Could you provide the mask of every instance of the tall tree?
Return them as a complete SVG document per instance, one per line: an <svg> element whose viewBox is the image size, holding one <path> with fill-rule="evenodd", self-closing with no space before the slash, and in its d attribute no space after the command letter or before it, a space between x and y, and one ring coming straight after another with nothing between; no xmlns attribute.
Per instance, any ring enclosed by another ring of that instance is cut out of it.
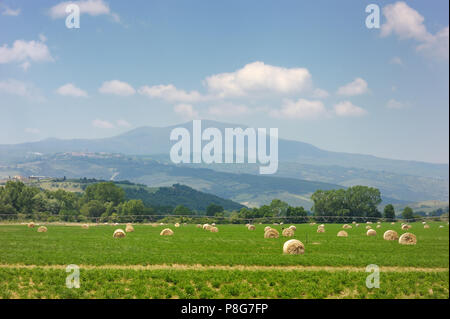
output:
<svg viewBox="0 0 450 319"><path fill-rule="evenodd" d="M384 218L391 220L395 220L395 212L394 208L392 204L389 204L385 206L384 211Z"/></svg>

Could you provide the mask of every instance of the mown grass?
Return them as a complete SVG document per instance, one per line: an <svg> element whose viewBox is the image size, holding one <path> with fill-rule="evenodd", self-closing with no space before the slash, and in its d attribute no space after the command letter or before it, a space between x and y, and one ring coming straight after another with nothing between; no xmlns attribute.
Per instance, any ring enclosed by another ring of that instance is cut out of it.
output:
<svg viewBox="0 0 450 319"><path fill-rule="evenodd" d="M158 270L108 269L80 269L80 288L67 289L65 282L67 274L64 269L51 269L35 268L31 269L3 268L0 271L0 298L33 298L44 299L73 298L96 299L123 298L127 299L144 298L168 299L173 298L203 299L224 298L273 298L277 299L320 298L449 298L449 272L443 272L390 272L380 274L380 288L367 288L365 284L367 273L339 271L334 272L318 271L253 271L221 270Z"/></svg>
<svg viewBox="0 0 450 319"><path fill-rule="evenodd" d="M219 233L208 232L190 225L177 228L170 226L176 233L172 236L159 236L162 226L136 225L134 233L128 233L125 238L117 239L112 238L114 229L125 226L97 226L84 229L78 226L62 226L48 225L48 233L38 233L36 229L30 229L23 225L0 225L0 264L55 265L81 264L90 265L105 265L109 264L126 265L175 264L230 265L250 265L365 266L372 263L381 266L440 267L449 267L449 229L447 223L430 222L431 229L424 229L422 224L416 222L409 231L415 234L418 240L417 245L407 246L383 240L382 235L387 229L393 229L402 235L399 222L395 225L383 224L376 237L366 237L365 223L356 228L347 230L349 238L336 238L337 232L342 229L342 225L332 224L326 225L326 232L321 234L316 233L317 226L306 224L298 225L295 237L305 243L306 251L304 255L294 256L282 254L282 247L287 238L269 239L262 238L265 225L256 225L256 231L248 231L244 225L219 225ZM280 230L282 226L272 226ZM444 224L444 228L437 227Z"/></svg>

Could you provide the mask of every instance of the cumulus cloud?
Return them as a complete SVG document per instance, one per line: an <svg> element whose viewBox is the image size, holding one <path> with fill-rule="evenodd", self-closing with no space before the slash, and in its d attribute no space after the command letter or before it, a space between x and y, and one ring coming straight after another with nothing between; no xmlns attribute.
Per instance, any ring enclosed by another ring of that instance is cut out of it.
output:
<svg viewBox="0 0 450 319"><path fill-rule="evenodd" d="M199 117L198 113L191 104L179 104L174 106L174 110L176 114L177 114L185 119L194 119Z"/></svg>
<svg viewBox="0 0 450 319"><path fill-rule="evenodd" d="M252 93L268 92L285 94L301 92L311 88L311 76L308 70L304 68L285 68L265 64L262 62L258 61L246 65L242 68L234 72L217 74L207 77L204 82L209 91L222 97L234 97L245 96Z"/></svg>
<svg viewBox="0 0 450 319"><path fill-rule="evenodd" d="M20 8L14 9L11 8L5 5L3 5L3 8L2 15L9 16L18 16L20 14L21 10Z"/></svg>
<svg viewBox="0 0 450 319"><path fill-rule="evenodd" d="M132 86L125 82L124 82L117 80L111 80L113 81L109 81L103 82L102 86L99 88L99 92L103 94L110 94L122 96L127 96L134 95L136 91L135 90Z"/></svg>
<svg viewBox="0 0 450 319"><path fill-rule="evenodd" d="M364 79L360 78L356 78L353 82L347 84L339 88L337 92L340 95L351 96L360 95L365 93L368 92L368 85L366 81Z"/></svg>
<svg viewBox="0 0 450 319"><path fill-rule="evenodd" d="M54 6L49 9L49 15L54 19L63 18L67 17L66 9L67 5L72 4L76 4L80 9L80 14L87 14L91 16L107 15L112 17L113 21L119 22L120 20L119 15L111 11L109 4L101 0L83 0L79 1L70 1L62 2Z"/></svg>
<svg viewBox="0 0 450 319"><path fill-rule="evenodd" d="M318 88L317 88L313 90L312 95L313 98L324 99L328 97L329 95L329 93L325 90Z"/></svg>
<svg viewBox="0 0 450 319"><path fill-rule="evenodd" d="M274 117L280 118L293 119L307 119L316 118L327 114L324 104L320 101L301 99L294 101L286 99L280 109L272 110L269 114Z"/></svg>
<svg viewBox="0 0 450 319"><path fill-rule="evenodd" d="M33 84L27 83L13 79L6 80L0 81L0 93L2 93L35 99L37 101L42 100L43 98Z"/></svg>
<svg viewBox="0 0 450 319"><path fill-rule="evenodd" d="M0 47L0 64L13 63L21 63L21 67L25 70L30 66L30 61L35 62L48 62L54 60L46 44L41 40L37 41L31 40L33 41L16 40L11 47L5 44Z"/></svg>
<svg viewBox="0 0 450 319"><path fill-rule="evenodd" d="M160 98L172 102L187 102L189 103L201 101L206 99L206 97L202 96L198 91L192 91L188 92L183 90L177 89L174 85L170 84L168 85L159 85L148 87L150 86L142 86L138 91L139 94L147 96L153 98Z"/></svg>
<svg viewBox="0 0 450 319"><path fill-rule="evenodd" d="M111 129L115 127L114 124L113 124L108 121L104 120L97 119L92 121L92 126L98 128L107 129Z"/></svg>
<svg viewBox="0 0 450 319"><path fill-rule="evenodd" d="M449 30L448 26L434 35L428 31L424 23L424 17L417 11L412 8L406 3L402 1L400 1L393 4L389 4L383 8L383 13L386 22L381 27L381 36L385 37L393 34L397 35L400 39L413 39L419 43L417 50L425 54L449 60Z"/></svg>
<svg viewBox="0 0 450 319"><path fill-rule="evenodd" d="M358 117L367 114L367 111L358 106L354 105L349 101L344 101L334 105L334 112L337 116L344 117Z"/></svg>
<svg viewBox="0 0 450 319"><path fill-rule="evenodd" d="M234 117L238 116L247 115L251 113L252 111L250 108L245 105L237 105L229 103L224 103L224 104L212 106L213 107L209 107L208 112L210 115L222 117Z"/></svg>
<svg viewBox="0 0 450 319"><path fill-rule="evenodd" d="M392 109L400 109L404 108L408 106L408 103L401 102L394 99L390 99L386 104L386 107Z"/></svg>
<svg viewBox="0 0 450 319"><path fill-rule="evenodd" d="M73 84L71 82L60 87L56 90L57 94L64 96L79 97L88 97L88 93L83 90L77 87Z"/></svg>

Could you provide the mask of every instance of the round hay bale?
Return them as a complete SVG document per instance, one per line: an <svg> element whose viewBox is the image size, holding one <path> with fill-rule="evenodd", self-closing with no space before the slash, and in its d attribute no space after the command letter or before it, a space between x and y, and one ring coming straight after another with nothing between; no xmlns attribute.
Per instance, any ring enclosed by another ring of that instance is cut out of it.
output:
<svg viewBox="0 0 450 319"><path fill-rule="evenodd" d="M381 228L381 225L377 225L376 228Z"/></svg>
<svg viewBox="0 0 450 319"><path fill-rule="evenodd" d="M353 221L352 224L356 224L356 221Z"/></svg>
<svg viewBox="0 0 450 319"><path fill-rule="evenodd" d="M352 226L347 224L344 224L343 227L343 229L352 229Z"/></svg>
<svg viewBox="0 0 450 319"><path fill-rule="evenodd" d="M427 223L424 221L421 223L424 225Z"/></svg>
<svg viewBox="0 0 450 319"><path fill-rule="evenodd" d="M303 243L298 240L294 239L293 239L286 241L283 246L283 253L295 255L304 254L305 250Z"/></svg>
<svg viewBox="0 0 450 319"><path fill-rule="evenodd" d="M250 224L246 223L248 224L245 224L245 226L247 229Z"/></svg>
<svg viewBox="0 0 450 319"><path fill-rule="evenodd" d="M398 240L399 237L397 232L393 230L387 230L383 235L383 239L386 240Z"/></svg>
<svg viewBox="0 0 450 319"><path fill-rule="evenodd" d="M440 225L439 228L444 228L444 226L442 225Z"/></svg>
<svg viewBox="0 0 450 319"><path fill-rule="evenodd" d="M368 221L367 220L366 224L372 224L372 222Z"/></svg>
<svg viewBox="0 0 450 319"><path fill-rule="evenodd" d="M264 234L264 238L279 238L279 232L275 229L271 228L267 230Z"/></svg>
<svg viewBox="0 0 450 319"><path fill-rule="evenodd" d="M129 226L127 223L125 231L128 233L130 232L134 232L134 227L130 224Z"/></svg>
<svg viewBox="0 0 450 319"><path fill-rule="evenodd" d="M121 229L116 229L113 234L113 238L122 238L126 236L126 233Z"/></svg>
<svg viewBox="0 0 450 319"><path fill-rule="evenodd" d="M30 228L34 228L35 227L35 223L33 222L31 222L27 224L27 227Z"/></svg>
<svg viewBox="0 0 450 319"><path fill-rule="evenodd" d="M210 224L213 226L216 226L216 224L214 223Z"/></svg>
<svg viewBox="0 0 450 319"><path fill-rule="evenodd" d="M318 227L317 232L318 233L324 233L325 232L325 228L321 227Z"/></svg>
<svg viewBox="0 0 450 319"><path fill-rule="evenodd" d="M203 230L210 230L210 226L211 228L212 226L208 224L205 224L202 226Z"/></svg>
<svg viewBox="0 0 450 319"><path fill-rule="evenodd" d="M355 224L355 227L359 227L360 225L359 224Z"/></svg>
<svg viewBox="0 0 450 319"><path fill-rule="evenodd" d="M416 236L414 234L410 233L405 233L401 235L399 239L399 244L408 245L415 245L417 242Z"/></svg>
<svg viewBox="0 0 450 319"><path fill-rule="evenodd" d="M379 222L378 220L377 224L381 224L380 220Z"/></svg>
<svg viewBox="0 0 450 319"><path fill-rule="evenodd" d="M376 236L377 234L377 232L375 230L371 229L369 229L366 234L368 236Z"/></svg>
<svg viewBox="0 0 450 319"><path fill-rule="evenodd" d="M288 227L294 231L296 231L296 226L292 225L290 227Z"/></svg>
<svg viewBox="0 0 450 319"><path fill-rule="evenodd" d="M282 231L282 236L286 237L290 237L294 236L295 233L293 229L289 228L287 228Z"/></svg>
<svg viewBox="0 0 450 319"><path fill-rule="evenodd" d="M366 226L366 230L367 229L369 230L373 228L370 226Z"/></svg>
<svg viewBox="0 0 450 319"><path fill-rule="evenodd" d="M409 225L405 224L403 225L402 225L401 229L403 230L407 230L411 227Z"/></svg>
<svg viewBox="0 0 450 319"><path fill-rule="evenodd" d="M320 227L324 228L326 226L323 224L322 224L317 227Z"/></svg>
<svg viewBox="0 0 450 319"><path fill-rule="evenodd" d="M202 228L204 227L200 224L197 224L196 227L198 228Z"/></svg>
<svg viewBox="0 0 450 319"><path fill-rule="evenodd" d="M87 224L83 224L81 227L84 229L89 229L89 225Z"/></svg>
<svg viewBox="0 0 450 319"><path fill-rule="evenodd" d="M429 225L425 224L424 227L424 229L428 229L431 227Z"/></svg>
<svg viewBox="0 0 450 319"><path fill-rule="evenodd" d="M246 228L251 231L252 231L256 229L257 228L253 225L250 225Z"/></svg>
<svg viewBox="0 0 450 319"><path fill-rule="evenodd" d="M317 223L314 222L310 223L311 226L316 225L316 224Z"/></svg>
<svg viewBox="0 0 450 319"><path fill-rule="evenodd" d="M180 224L179 223L175 223L174 226L178 228L179 226L180 228Z"/></svg>
<svg viewBox="0 0 450 319"><path fill-rule="evenodd" d="M219 231L217 227L213 226L210 228L211 233L212 232L216 232L215 233Z"/></svg>
<svg viewBox="0 0 450 319"><path fill-rule="evenodd" d="M47 232L47 227L43 226L40 226L37 231L38 232Z"/></svg>
<svg viewBox="0 0 450 319"><path fill-rule="evenodd" d="M266 226L264 229L264 232L268 231L268 230L272 228L270 226Z"/></svg>
<svg viewBox="0 0 450 319"><path fill-rule="evenodd" d="M161 236L170 236L174 234L174 233L170 228L167 228L163 229L160 233Z"/></svg>
<svg viewBox="0 0 450 319"><path fill-rule="evenodd" d="M338 232L337 237L348 237L348 233L346 231L342 230Z"/></svg>
<svg viewBox="0 0 450 319"><path fill-rule="evenodd" d="M391 222L391 225L395 225L395 222Z"/></svg>

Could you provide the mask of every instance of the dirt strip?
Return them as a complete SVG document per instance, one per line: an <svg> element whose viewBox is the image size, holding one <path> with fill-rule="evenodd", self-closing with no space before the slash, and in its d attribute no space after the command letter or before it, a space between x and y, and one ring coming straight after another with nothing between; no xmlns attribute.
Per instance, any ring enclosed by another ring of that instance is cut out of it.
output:
<svg viewBox="0 0 450 319"><path fill-rule="evenodd" d="M85 269L89 270L102 269L133 270L192 270L196 271L217 270L226 270L230 271L234 270L243 271L268 271L272 270L291 271L324 271L333 272L340 271L361 272L365 272L365 267L343 266L270 266L248 265L235 265L231 266L223 265L175 264L139 265L82 265L78 265L81 269ZM380 267L380 272L448 272L450 268L432 268L412 267L390 266ZM12 264L0 264L0 269L66 269L67 265L34 265Z"/></svg>

